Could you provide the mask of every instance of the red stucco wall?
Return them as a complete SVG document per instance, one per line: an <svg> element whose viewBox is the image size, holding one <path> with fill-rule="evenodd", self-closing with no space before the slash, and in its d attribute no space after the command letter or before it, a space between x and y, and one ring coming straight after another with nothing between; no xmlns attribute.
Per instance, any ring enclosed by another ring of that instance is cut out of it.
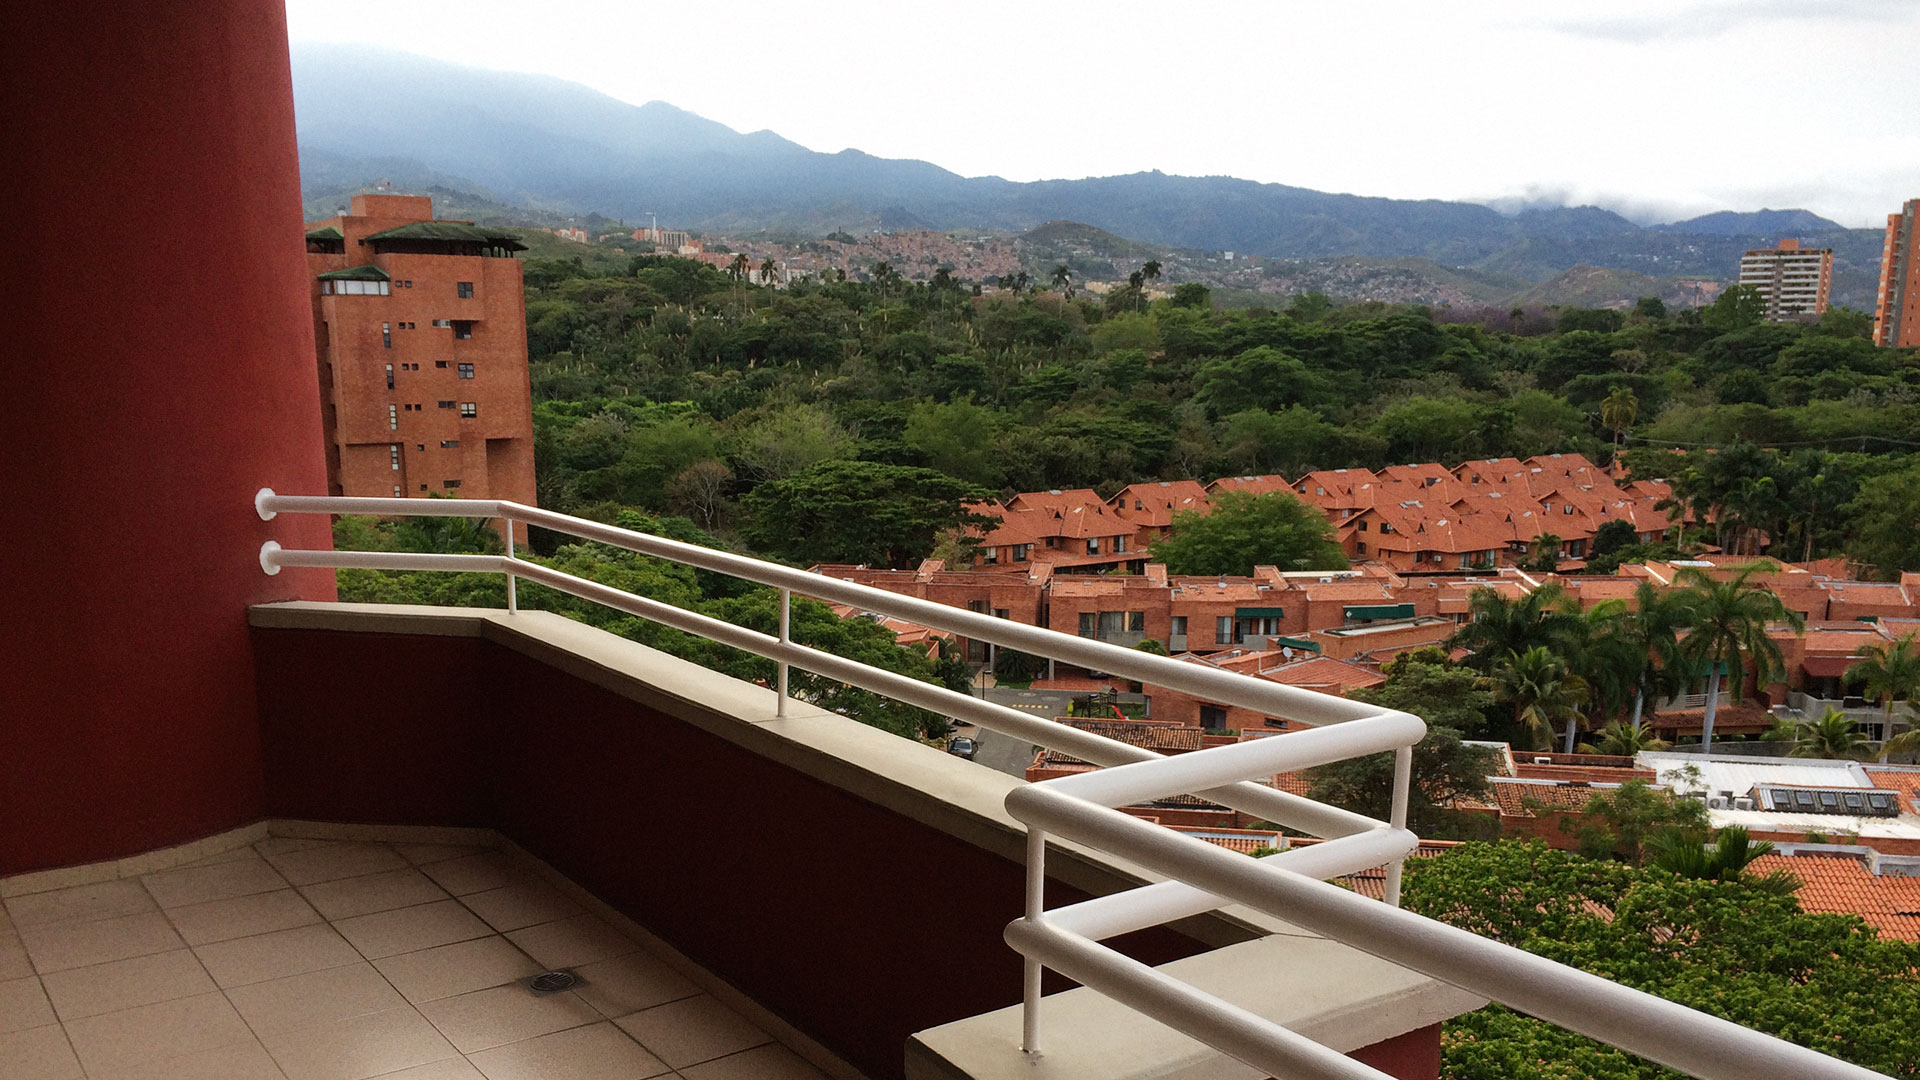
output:
<svg viewBox="0 0 1920 1080"><path fill-rule="evenodd" d="M260 522L249 504L257 487L321 493L324 481L283 7L280 0L129 4L99 0L24 0L0 12L0 37L11 44L4 75L6 169L0 171L0 235L5 237L6 342L0 357L1 554L6 568L5 695L0 701L0 874L130 855L258 820L264 799L246 605L272 599L330 597L330 575L310 570L263 576L256 550L271 534L289 546L325 546L324 519Z"/></svg>

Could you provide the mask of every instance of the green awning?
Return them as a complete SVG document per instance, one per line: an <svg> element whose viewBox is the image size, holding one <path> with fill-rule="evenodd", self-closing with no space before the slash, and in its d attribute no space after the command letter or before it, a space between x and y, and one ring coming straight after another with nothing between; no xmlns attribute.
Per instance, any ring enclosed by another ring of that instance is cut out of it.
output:
<svg viewBox="0 0 1920 1080"><path fill-rule="evenodd" d="M1284 612L1282 608L1274 607L1250 607L1236 609L1236 619L1264 618L1284 618Z"/></svg>
<svg viewBox="0 0 1920 1080"><path fill-rule="evenodd" d="M1381 605L1351 605L1345 607L1345 618L1349 620L1367 620L1413 618L1415 614L1415 606L1411 603Z"/></svg>
<svg viewBox="0 0 1920 1080"><path fill-rule="evenodd" d="M370 264L365 264L321 273L316 276L321 280L390 281L389 275L378 267Z"/></svg>
<svg viewBox="0 0 1920 1080"><path fill-rule="evenodd" d="M365 239L370 241L393 240L422 240L472 243L506 248L510 250L524 250L525 246L515 234L499 229L485 229L461 223L442 221L423 221L410 223L369 235Z"/></svg>
<svg viewBox="0 0 1920 1080"><path fill-rule="evenodd" d="M336 228L332 226L327 226L305 233L305 239L310 241L331 240L344 240L343 234Z"/></svg>
<svg viewBox="0 0 1920 1080"><path fill-rule="evenodd" d="M1322 651L1320 644L1310 640L1274 636L1268 639L1271 647L1290 647L1312 651L1317 654Z"/></svg>

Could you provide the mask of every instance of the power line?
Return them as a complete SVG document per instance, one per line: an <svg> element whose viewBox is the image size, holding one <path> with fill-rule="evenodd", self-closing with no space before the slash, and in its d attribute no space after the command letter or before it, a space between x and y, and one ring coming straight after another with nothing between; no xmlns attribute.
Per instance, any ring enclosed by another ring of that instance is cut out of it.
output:
<svg viewBox="0 0 1920 1080"><path fill-rule="evenodd" d="M1757 442L1753 444L1761 448L1775 448L1805 446L1826 446L1837 443L1859 442L1864 445L1868 441L1920 448L1920 441L1909 440L1879 435L1846 435L1813 440L1791 441ZM1656 446L1721 449L1731 444L1724 442L1689 442L1653 439L1641 436L1629 435L1624 440Z"/></svg>

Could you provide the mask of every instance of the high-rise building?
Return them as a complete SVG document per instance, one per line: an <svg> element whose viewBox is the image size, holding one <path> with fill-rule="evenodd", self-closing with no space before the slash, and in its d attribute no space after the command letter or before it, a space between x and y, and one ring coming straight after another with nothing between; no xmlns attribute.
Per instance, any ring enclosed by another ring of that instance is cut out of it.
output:
<svg viewBox="0 0 1920 1080"><path fill-rule="evenodd" d="M1743 256L1740 266L1739 284L1756 288L1766 300L1765 318L1770 321L1789 321L1815 318L1828 307L1833 265L1833 250L1802 248L1798 239L1779 240L1777 248L1749 250Z"/></svg>
<svg viewBox="0 0 1920 1080"><path fill-rule="evenodd" d="M425 497L435 494L534 503L536 491L521 263L510 255L523 247L510 232L433 218L429 197L365 193L352 197L350 210L309 227L306 236L330 492L361 497Z"/></svg>
<svg viewBox="0 0 1920 1080"><path fill-rule="evenodd" d="M1881 277L1877 299L1875 330L1875 343L1882 346L1920 347L1920 261L1914 257L1916 217L1920 217L1920 199L1906 201L1901 212L1889 215L1883 249Z"/></svg>

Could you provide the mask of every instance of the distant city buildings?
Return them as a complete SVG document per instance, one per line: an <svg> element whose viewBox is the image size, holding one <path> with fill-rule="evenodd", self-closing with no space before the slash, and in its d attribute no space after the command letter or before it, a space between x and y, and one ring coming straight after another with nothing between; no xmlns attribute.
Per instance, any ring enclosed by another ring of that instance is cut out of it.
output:
<svg viewBox="0 0 1920 1080"><path fill-rule="evenodd" d="M535 502L533 439L521 263L510 255L523 247L511 232L433 218L431 198L385 194L354 195L350 210L310 226L306 235L330 494L367 497L424 497L434 495Z"/></svg>
<svg viewBox="0 0 1920 1080"><path fill-rule="evenodd" d="M1793 321L1817 318L1828 306L1834 258L1832 249L1801 248L1799 239L1780 240L1776 249L1748 250L1741 260L1739 284L1755 288L1765 300L1765 318L1769 321Z"/></svg>
<svg viewBox="0 0 1920 1080"><path fill-rule="evenodd" d="M1874 338L1876 345L1906 347L1920 345L1920 262L1914 258L1916 216L1920 218L1920 199L1906 201L1900 212L1889 215L1883 249L1881 277L1878 293Z"/></svg>

